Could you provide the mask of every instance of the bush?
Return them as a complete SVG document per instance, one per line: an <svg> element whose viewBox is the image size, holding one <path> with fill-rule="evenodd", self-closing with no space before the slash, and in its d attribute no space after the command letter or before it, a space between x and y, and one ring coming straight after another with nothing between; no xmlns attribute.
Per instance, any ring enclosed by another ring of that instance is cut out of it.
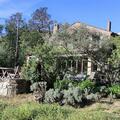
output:
<svg viewBox="0 0 120 120"><path fill-rule="evenodd" d="M21 70L21 77L26 80L30 80L31 82L32 83L40 81L39 80L40 73L37 71L37 66L38 64L36 60L37 60L37 58L33 58L29 60L29 64L27 65L28 64L24 64Z"/></svg>
<svg viewBox="0 0 120 120"><path fill-rule="evenodd" d="M48 103L53 103L57 102L62 104L63 105L65 104L75 106L83 106L96 101L99 101L101 97L101 94L105 92L106 94L107 90L106 92L106 87L104 86L100 87L97 91L94 92L94 90L96 90L96 89L95 84L95 83L89 80L87 80L80 82L80 83L69 80L59 80L54 83L54 85L55 91L54 89L50 89L50 90L46 92L45 97L45 102Z"/></svg>
<svg viewBox="0 0 120 120"><path fill-rule="evenodd" d="M102 97L98 94L96 93L94 94L92 93L86 96L87 100L87 101L92 102L96 101L97 103L100 99Z"/></svg>
<svg viewBox="0 0 120 120"><path fill-rule="evenodd" d="M45 98L44 102L47 103L51 103L60 102L62 99L63 95L62 91L58 90L60 89L57 89L53 90L55 89L52 89L48 90L45 94Z"/></svg>
<svg viewBox="0 0 120 120"><path fill-rule="evenodd" d="M86 80L81 82L77 85L79 86L81 90L85 90L83 89L88 88L93 89L95 85L94 82L93 82L90 80Z"/></svg>
<svg viewBox="0 0 120 120"><path fill-rule="evenodd" d="M116 97L120 98L120 85L112 85L112 86L108 88L109 92L113 94L114 95L116 95Z"/></svg>
<svg viewBox="0 0 120 120"><path fill-rule="evenodd" d="M55 90L53 89L48 90L45 94L45 103L60 103L58 104L63 105L65 104L70 105L76 107L81 106L79 107L83 107L83 106L88 104L90 102L98 101L100 97L100 95L91 93L90 95L87 91L87 95L86 92L80 89L80 87L73 87L75 86L71 83L69 83L67 91L65 88L64 90L56 89Z"/></svg>
<svg viewBox="0 0 120 120"><path fill-rule="evenodd" d="M93 92L95 93L99 93L101 96L102 97L107 97L109 95L109 91L107 87L108 86L97 86L95 87Z"/></svg>
<svg viewBox="0 0 120 120"><path fill-rule="evenodd" d="M71 106L80 105L81 102L82 104L82 101L83 95L79 87L73 88L75 87L71 88L73 87L69 88L68 90L64 90L63 103L64 104L73 105Z"/></svg>
<svg viewBox="0 0 120 120"><path fill-rule="evenodd" d="M61 90L68 89L68 87L69 83L73 82L69 80L56 80L56 82L54 84L54 89L60 89Z"/></svg>

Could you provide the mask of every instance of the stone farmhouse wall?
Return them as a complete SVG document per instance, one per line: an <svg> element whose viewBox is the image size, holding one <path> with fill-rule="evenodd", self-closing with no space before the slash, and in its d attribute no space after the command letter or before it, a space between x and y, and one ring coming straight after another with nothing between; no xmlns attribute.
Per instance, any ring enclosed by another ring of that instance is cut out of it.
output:
<svg viewBox="0 0 120 120"><path fill-rule="evenodd" d="M30 92L30 82L26 81L21 79L22 80L12 80L0 81L0 96L8 97L12 97L16 95L17 94L26 93Z"/></svg>

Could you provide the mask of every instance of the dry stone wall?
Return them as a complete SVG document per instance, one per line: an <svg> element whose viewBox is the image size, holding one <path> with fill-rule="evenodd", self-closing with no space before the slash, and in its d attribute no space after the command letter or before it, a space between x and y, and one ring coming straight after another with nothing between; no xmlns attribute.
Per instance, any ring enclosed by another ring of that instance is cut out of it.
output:
<svg viewBox="0 0 120 120"><path fill-rule="evenodd" d="M9 96L7 97L14 96L16 93L16 84L14 83L8 82L10 81L6 81L4 82L0 82L0 96Z"/></svg>
<svg viewBox="0 0 120 120"><path fill-rule="evenodd" d="M15 96L17 94L26 93L30 92L30 82L23 80L7 80L5 81L1 81L0 84L0 96L11 97Z"/></svg>

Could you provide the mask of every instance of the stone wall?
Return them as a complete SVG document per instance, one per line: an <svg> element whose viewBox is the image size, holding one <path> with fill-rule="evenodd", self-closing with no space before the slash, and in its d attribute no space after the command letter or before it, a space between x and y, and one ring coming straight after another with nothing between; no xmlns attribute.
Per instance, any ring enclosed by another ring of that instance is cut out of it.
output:
<svg viewBox="0 0 120 120"><path fill-rule="evenodd" d="M15 96L17 94L26 93L30 92L30 82L23 80L7 80L5 81L1 81L0 84L0 96L11 97Z"/></svg>
<svg viewBox="0 0 120 120"><path fill-rule="evenodd" d="M14 96L16 93L16 86L18 86L14 83L10 83L9 81L4 81L6 82L0 82L0 96L9 96L7 97Z"/></svg>

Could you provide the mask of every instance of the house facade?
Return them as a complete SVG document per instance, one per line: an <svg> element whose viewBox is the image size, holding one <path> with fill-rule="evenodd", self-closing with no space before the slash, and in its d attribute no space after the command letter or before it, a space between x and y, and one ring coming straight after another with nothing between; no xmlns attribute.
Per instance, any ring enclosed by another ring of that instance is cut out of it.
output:
<svg viewBox="0 0 120 120"><path fill-rule="evenodd" d="M58 67L62 70L61 71L69 70L68 69L72 71L74 70L77 74L84 73L88 74L86 75L90 75L94 72L100 69L97 65L93 64L91 58L89 58L84 54L78 53L76 52L75 54L71 55L63 55L59 56L57 63L58 63ZM107 38L109 40L113 35L113 37L118 35L118 34L111 31L111 21L108 20L106 29L104 29L96 27L86 24L79 22L77 22L68 27L68 31L73 32L71 31L77 30L84 26L86 27L88 31L92 33L96 33L100 35L100 40L104 38L103 37ZM55 24L53 30L53 34L56 34L60 29L59 25L57 24ZM76 59L73 59L74 58Z"/></svg>

